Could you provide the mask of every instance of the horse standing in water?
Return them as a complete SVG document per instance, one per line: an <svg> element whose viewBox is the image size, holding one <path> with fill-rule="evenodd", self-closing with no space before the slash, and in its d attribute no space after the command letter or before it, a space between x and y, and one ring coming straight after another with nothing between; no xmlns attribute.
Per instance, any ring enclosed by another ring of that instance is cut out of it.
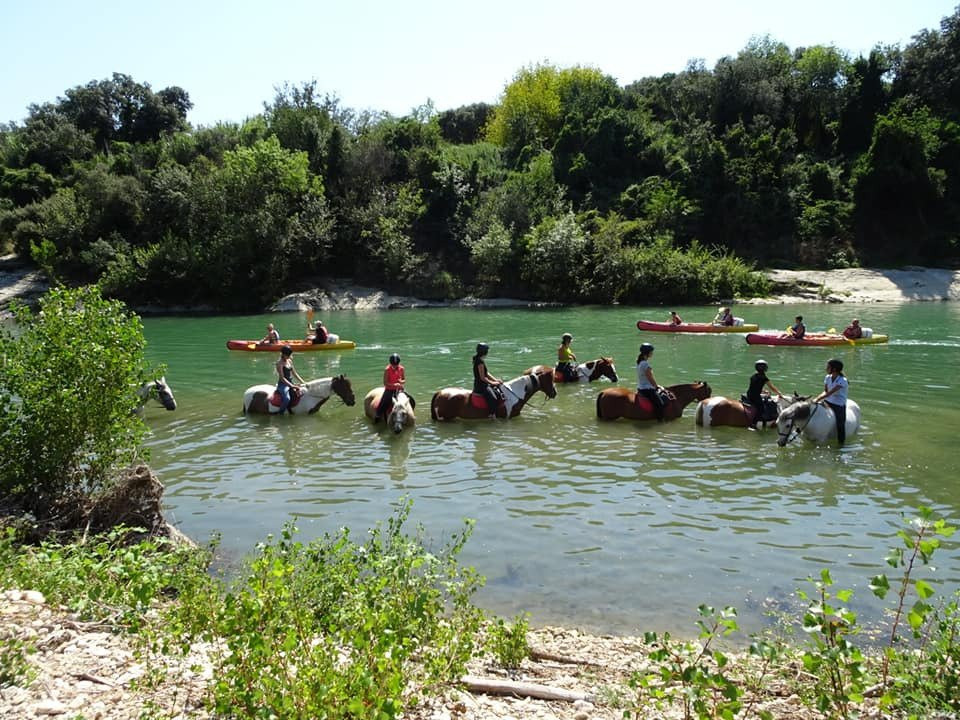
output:
<svg viewBox="0 0 960 720"><path fill-rule="evenodd" d="M597 418L611 420L623 417L636 420L651 420L656 418L653 406L647 398L627 388L617 387L603 390L597 397L596 406ZM671 420L681 416L685 407L695 400L702 400L710 396L711 388L705 381L670 386L666 388L672 397L664 406L664 420Z"/></svg>
<svg viewBox="0 0 960 720"><path fill-rule="evenodd" d="M162 404L165 409L169 411L175 410L177 406L172 390L166 382L165 377L162 376L154 380L143 383L137 392L138 397L140 401L134 412L141 413L147 401L151 399L155 399Z"/></svg>
<svg viewBox="0 0 960 720"><path fill-rule="evenodd" d="M291 399L290 409L293 414L315 414L334 393L348 406L355 406L355 398L349 378L342 374L338 376L312 380L306 383L304 392L295 399ZM243 413L276 414L280 411L279 395L276 391L276 385L261 384L249 388L245 391L243 401Z"/></svg>
<svg viewBox="0 0 960 720"><path fill-rule="evenodd" d="M776 422L778 435L777 443L781 448L801 435L805 440L815 443L821 443L837 437L835 415L828 403L813 403L805 398L791 404L779 414ZM846 435L849 439L859 428L861 412L859 405L854 401L847 398L845 423Z"/></svg>
<svg viewBox="0 0 960 720"><path fill-rule="evenodd" d="M526 403L536 392L541 391L549 398L557 397L554 382L554 368L544 365L540 365L532 368L525 374L503 383L504 399L499 403L495 413L498 418L512 418L518 415ZM435 420L452 420L456 418L473 419L486 419L490 413L484 398L466 389L449 387L436 392L431 401L431 417Z"/></svg>
<svg viewBox="0 0 960 720"><path fill-rule="evenodd" d="M600 378L605 377L613 382L618 382L618 376L612 358L601 357L601 358L578 364L575 368L577 375L575 382L591 382ZM555 370L554 373L554 383L570 382L563 373ZM526 375L530 375L535 368L529 368L523 372Z"/></svg>
<svg viewBox="0 0 960 720"><path fill-rule="evenodd" d="M385 417L386 425L395 433L400 433L405 427L411 427L416 423L414 414L415 400L404 391L399 391ZM385 388L381 386L373 389L367 394L364 400L364 412L369 419L375 422L377 411Z"/></svg>
<svg viewBox="0 0 960 720"><path fill-rule="evenodd" d="M802 399L796 395L791 399L778 395L776 400L771 400L776 406L776 412L755 418L751 406L747 404L721 396L713 396L703 400L699 404L696 411L695 421L698 426L712 427L719 426L748 427L752 423L774 423L779 413L792 403ZM762 408L756 411L762 413Z"/></svg>

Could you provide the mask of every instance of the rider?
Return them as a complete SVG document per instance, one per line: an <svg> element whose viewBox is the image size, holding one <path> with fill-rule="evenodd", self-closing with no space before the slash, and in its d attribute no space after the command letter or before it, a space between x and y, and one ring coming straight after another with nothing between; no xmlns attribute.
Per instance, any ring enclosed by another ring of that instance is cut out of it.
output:
<svg viewBox="0 0 960 720"><path fill-rule="evenodd" d="M653 406L655 415L658 421L662 422L664 414L664 404L660 392L663 388L656 383L649 360L654 350L654 346L648 342L640 345L637 361L637 393L643 395L649 399Z"/></svg>
<svg viewBox="0 0 960 720"><path fill-rule="evenodd" d="M574 364L577 359L571 348L572 335L568 333L563 333L562 338L561 345L557 348L558 362L556 366L556 371L562 373L566 382L575 382L578 378L577 370Z"/></svg>
<svg viewBox="0 0 960 720"><path fill-rule="evenodd" d="M280 337L278 332L272 323L269 323L267 327L267 334L258 342L261 344L275 344L280 342Z"/></svg>
<svg viewBox="0 0 960 720"><path fill-rule="evenodd" d="M841 447L845 441L845 425L848 382L843 373L843 362L836 358L828 360L826 367L827 374L824 379L824 391L814 398L814 402L825 401L833 411L835 417L838 443Z"/></svg>
<svg viewBox="0 0 960 720"><path fill-rule="evenodd" d="M288 345L284 345L281 349L281 355L276 364L276 369L278 376L277 392L281 395L281 404L278 412L281 414L286 410L293 411L289 407L291 400L291 388L298 387L293 382L293 377L297 378L302 386L305 382L302 377L298 374L293 365L292 359L293 349Z"/></svg>
<svg viewBox="0 0 960 720"><path fill-rule="evenodd" d="M862 337L863 333L859 319L853 318L850 325L845 328L842 333L845 338L852 339L858 339Z"/></svg>
<svg viewBox="0 0 960 720"><path fill-rule="evenodd" d="M756 422L762 418L763 400L763 391L764 387L768 387L770 391L778 394L782 394L773 384L766 375L768 365L766 361L761 359L756 361L755 365L756 373L752 375L749 381L749 387L746 394L747 401L755 410L752 421L748 426L752 429L756 429Z"/></svg>
<svg viewBox="0 0 960 720"><path fill-rule="evenodd" d="M489 417L495 417L497 407L499 403L498 390L494 390L494 386L502 386L502 381L489 373L485 362L485 358L489 351L489 346L485 343L479 343L476 347L476 353L473 359L474 392L484 396L488 405Z"/></svg>
<svg viewBox="0 0 960 720"><path fill-rule="evenodd" d="M670 323L673 325L681 325L683 321L680 317L676 311L670 311Z"/></svg>
<svg viewBox="0 0 960 720"><path fill-rule="evenodd" d="M312 338L309 334L308 338L312 340L312 344L325 344L328 340L328 334L321 320L317 320L313 329L312 328L313 333ZM308 333L312 330L308 326Z"/></svg>
<svg viewBox="0 0 960 720"><path fill-rule="evenodd" d="M400 362L400 357L396 352L389 356L388 364L385 368L383 378L384 392L383 392L375 414L374 423L394 404L398 393L404 391L405 379L405 370L403 366Z"/></svg>
<svg viewBox="0 0 960 720"><path fill-rule="evenodd" d="M733 317L730 307L721 307L713 321L713 325L729 326L733 326L735 323L734 315Z"/></svg>

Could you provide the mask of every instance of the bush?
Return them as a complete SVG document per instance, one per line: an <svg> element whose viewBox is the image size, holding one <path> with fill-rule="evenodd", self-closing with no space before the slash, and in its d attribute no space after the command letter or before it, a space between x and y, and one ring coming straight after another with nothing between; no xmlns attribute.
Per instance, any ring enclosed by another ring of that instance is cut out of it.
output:
<svg viewBox="0 0 960 720"><path fill-rule="evenodd" d="M103 299L95 286L76 289L55 288L42 298L36 313L20 303L13 305L15 325L0 327L0 415L0 492L37 514L55 515L60 511L74 512L92 495L106 489L115 470L146 454L142 442L146 427L133 412L138 405L137 390L150 373L144 355L144 340L141 321L120 303Z"/></svg>

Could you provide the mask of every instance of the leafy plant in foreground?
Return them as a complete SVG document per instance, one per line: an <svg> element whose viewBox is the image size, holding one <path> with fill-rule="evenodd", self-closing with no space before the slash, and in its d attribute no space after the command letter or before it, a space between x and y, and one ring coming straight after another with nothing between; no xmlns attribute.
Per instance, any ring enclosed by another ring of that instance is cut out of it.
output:
<svg viewBox="0 0 960 720"><path fill-rule="evenodd" d="M519 668L523 660L530 656L530 648L527 636L529 625L527 614L519 614L509 626L502 618L498 618L495 624L491 627L488 642L490 648L500 665L507 670L515 670Z"/></svg>

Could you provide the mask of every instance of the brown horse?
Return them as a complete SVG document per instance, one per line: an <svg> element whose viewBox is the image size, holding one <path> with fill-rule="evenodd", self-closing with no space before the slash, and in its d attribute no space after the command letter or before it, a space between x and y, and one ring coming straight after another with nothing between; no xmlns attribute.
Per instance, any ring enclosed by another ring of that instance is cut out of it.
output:
<svg viewBox="0 0 960 720"><path fill-rule="evenodd" d="M627 388L617 387L603 390L597 397L596 408L598 418L612 420L622 417L638 420L650 420L656 418L651 404L644 396L640 395L640 402L637 401L637 393ZM710 396L711 388L706 382L698 381L692 383L676 385L666 388L674 397L664 406L664 420L671 420L681 416L685 407L695 400L702 400Z"/></svg>
<svg viewBox="0 0 960 720"><path fill-rule="evenodd" d="M576 380L571 382L591 382L604 376L613 382L617 382L618 378L612 358L602 357L600 358L579 364L574 368L577 374ZM554 383L570 382L563 373L555 370L554 373ZM525 376L531 374L535 368L530 368L524 371Z"/></svg>
<svg viewBox="0 0 960 720"><path fill-rule="evenodd" d="M518 415L528 400L538 391L542 391L550 398L556 397L553 368L545 365L532 367L528 373L503 383L504 399L499 405L495 415L500 418L512 418ZM431 403L431 417L435 420L452 420L456 418L479 419L487 418L489 414L485 402L481 401L482 407L477 407L471 400L471 391L463 388L445 388L434 394Z"/></svg>
<svg viewBox="0 0 960 720"><path fill-rule="evenodd" d="M791 399L778 395L775 400L776 404L776 411L771 415L765 417L755 418L755 410L750 406L722 396L715 396L702 400L697 407L695 419L696 425L708 427L719 426L747 427L760 421L765 426L776 421L777 414L799 399L799 395Z"/></svg>

